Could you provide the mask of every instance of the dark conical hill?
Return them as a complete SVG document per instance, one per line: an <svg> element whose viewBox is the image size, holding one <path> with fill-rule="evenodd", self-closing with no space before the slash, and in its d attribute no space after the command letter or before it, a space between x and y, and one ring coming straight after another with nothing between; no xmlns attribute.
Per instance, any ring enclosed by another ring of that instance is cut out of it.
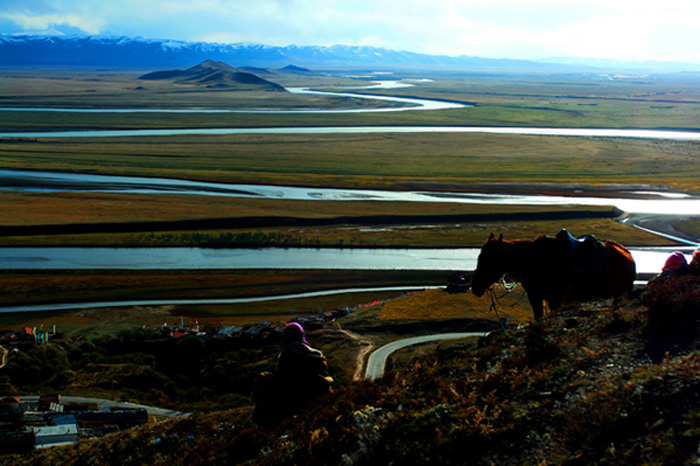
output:
<svg viewBox="0 0 700 466"><path fill-rule="evenodd" d="M209 88L221 88L247 90L285 91L283 87L247 71L240 70L225 63L212 60L208 60L186 70L178 70L158 71L139 76L143 80L164 80L179 84L186 84L202 86Z"/></svg>

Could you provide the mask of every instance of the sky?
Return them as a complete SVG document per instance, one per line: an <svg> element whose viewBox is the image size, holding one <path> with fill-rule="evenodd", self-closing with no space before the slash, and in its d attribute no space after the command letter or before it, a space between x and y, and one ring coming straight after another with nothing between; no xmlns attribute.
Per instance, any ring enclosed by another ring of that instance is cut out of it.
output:
<svg viewBox="0 0 700 466"><path fill-rule="evenodd" d="M279 46L293 45L365 45L430 54L467 55L496 58L538 59L554 57L571 57L700 62L700 0L525 0L127 0L0 0L0 34L34 33L52 31L64 34L109 35L180 40L192 42L251 43Z"/></svg>

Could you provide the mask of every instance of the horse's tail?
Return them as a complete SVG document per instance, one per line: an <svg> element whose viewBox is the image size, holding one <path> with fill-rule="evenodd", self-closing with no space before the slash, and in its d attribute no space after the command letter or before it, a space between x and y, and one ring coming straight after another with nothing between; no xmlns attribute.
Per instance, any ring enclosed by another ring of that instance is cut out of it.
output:
<svg viewBox="0 0 700 466"><path fill-rule="evenodd" d="M608 290L611 295L616 296L622 295L628 292L632 291L636 274L636 264L629 250L621 244L611 240L603 241L607 247L610 269L610 273L608 285Z"/></svg>

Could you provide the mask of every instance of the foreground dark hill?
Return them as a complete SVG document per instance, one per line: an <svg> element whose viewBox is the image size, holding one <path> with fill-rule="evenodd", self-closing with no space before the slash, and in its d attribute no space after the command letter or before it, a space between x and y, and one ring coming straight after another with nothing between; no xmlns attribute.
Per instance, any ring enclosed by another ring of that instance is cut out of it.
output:
<svg viewBox="0 0 700 466"><path fill-rule="evenodd" d="M208 60L200 64L185 70L157 71L140 76L140 80L163 80L181 84L203 85L209 88L239 88L274 91L284 91L284 88L280 85L262 78L251 72L238 69L225 63ZM267 70L259 70L263 73Z"/></svg>
<svg viewBox="0 0 700 466"><path fill-rule="evenodd" d="M476 345L461 344L412 361L408 366L377 381L358 383L321 401L317 408L304 411L274 427L263 428L250 422L251 408L193 416L187 419L148 426L89 443L38 452L29 457L2 458L3 464L80 464L103 465L169 464L326 465L344 464L447 465L512 465L557 464L563 465L698 464L700 433L700 354L697 343L700 308L700 277L691 274L653 282L646 290L617 304L607 301L571 305L537 323L490 334Z"/></svg>

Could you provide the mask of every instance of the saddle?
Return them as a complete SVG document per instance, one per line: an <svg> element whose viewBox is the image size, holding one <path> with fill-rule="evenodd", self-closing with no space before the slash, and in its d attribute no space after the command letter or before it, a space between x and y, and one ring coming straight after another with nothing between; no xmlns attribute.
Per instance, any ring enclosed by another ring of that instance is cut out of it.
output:
<svg viewBox="0 0 700 466"><path fill-rule="evenodd" d="M609 261L607 251L607 246L593 235L587 235L577 238L573 237L566 229L562 229L556 234L556 238L564 244L565 248L569 251L571 263L575 274L588 280L595 280L604 278L608 276L610 272Z"/></svg>

